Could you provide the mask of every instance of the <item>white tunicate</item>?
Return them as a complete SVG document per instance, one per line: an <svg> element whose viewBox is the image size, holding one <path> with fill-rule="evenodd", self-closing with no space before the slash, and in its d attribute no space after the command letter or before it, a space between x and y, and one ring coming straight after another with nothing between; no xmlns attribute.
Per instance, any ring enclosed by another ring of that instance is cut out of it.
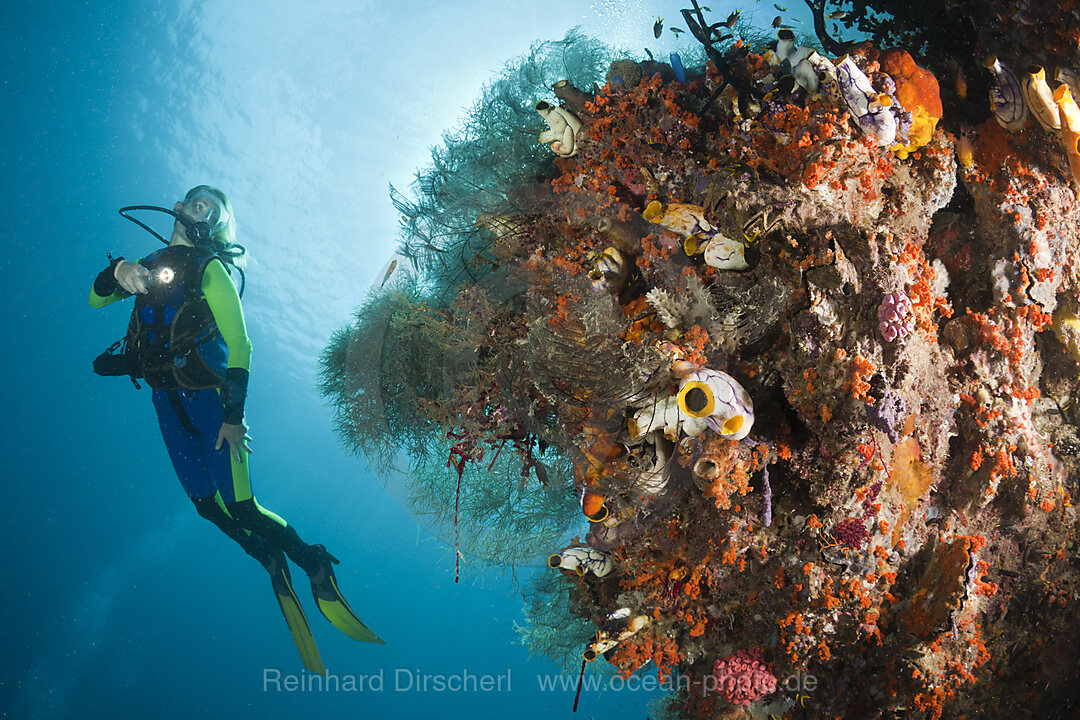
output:
<svg viewBox="0 0 1080 720"><path fill-rule="evenodd" d="M573 547L551 557L549 563L552 567L570 570L583 574L587 572L591 572L598 577L604 577L614 571L614 564L609 554L589 547Z"/></svg>
<svg viewBox="0 0 1080 720"><path fill-rule="evenodd" d="M701 434L707 426L706 418L691 417L680 410L677 396L667 396L649 405L638 410L631 419L629 427L632 438L642 437L655 430L661 430L666 438L674 442L678 441L680 433L693 437Z"/></svg>
<svg viewBox="0 0 1080 720"><path fill-rule="evenodd" d="M747 436L754 422L753 403L748 393L733 377L721 371L704 368L688 374L681 382L678 398L680 411L690 416L703 418L708 427L730 440L741 440Z"/></svg>
<svg viewBox="0 0 1080 720"><path fill-rule="evenodd" d="M704 255L705 263L711 267L723 270L744 270L750 268L745 258L745 244L718 234L709 240L705 248Z"/></svg>

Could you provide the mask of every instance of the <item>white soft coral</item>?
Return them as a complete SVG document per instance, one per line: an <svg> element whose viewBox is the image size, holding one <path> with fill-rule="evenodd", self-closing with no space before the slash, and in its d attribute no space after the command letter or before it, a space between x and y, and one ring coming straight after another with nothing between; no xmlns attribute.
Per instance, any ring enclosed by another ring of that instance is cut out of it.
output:
<svg viewBox="0 0 1080 720"><path fill-rule="evenodd" d="M660 288L654 288L645 295L646 299L656 311L658 316L665 325L670 328L681 328L683 324L683 319L687 304L685 300L676 301L664 290Z"/></svg>

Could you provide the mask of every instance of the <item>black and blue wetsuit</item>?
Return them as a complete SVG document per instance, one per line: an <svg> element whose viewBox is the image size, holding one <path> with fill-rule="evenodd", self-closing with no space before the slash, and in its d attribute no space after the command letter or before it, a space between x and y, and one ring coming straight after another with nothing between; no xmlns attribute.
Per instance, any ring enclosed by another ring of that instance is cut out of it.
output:
<svg viewBox="0 0 1080 720"><path fill-rule="evenodd" d="M381 639L358 618L339 591L332 565L339 562L321 545L307 545L284 519L257 504L252 490L249 455L241 448L237 460L225 442L221 449L214 449L223 424L240 425L243 421L251 352L239 296L220 259L206 248L173 244L139 261L151 272L149 292L137 296L126 339L125 370L144 378L153 390L152 397L163 438L177 476L200 514L212 522L267 568L276 597L306 669L323 675L325 668L304 613L292 586L285 554L308 574L317 608L340 631L358 641L382 643ZM115 262L97 276L88 301L96 308L129 296L115 280Z"/></svg>
<svg viewBox="0 0 1080 720"><path fill-rule="evenodd" d="M152 272L151 292L137 296L129 334L144 377L153 389L152 396L164 442L179 480L201 515L210 520L266 566L274 553L282 551L310 574L318 569L319 557L282 518L257 504L252 490L249 456L241 449L239 460L233 459L226 442L221 449L214 449L222 423L238 424L243 421L251 349L239 296L221 261L207 249L178 245L163 248L139 261ZM117 286L112 265L97 277L88 300L93 307L103 307L130 295Z"/></svg>

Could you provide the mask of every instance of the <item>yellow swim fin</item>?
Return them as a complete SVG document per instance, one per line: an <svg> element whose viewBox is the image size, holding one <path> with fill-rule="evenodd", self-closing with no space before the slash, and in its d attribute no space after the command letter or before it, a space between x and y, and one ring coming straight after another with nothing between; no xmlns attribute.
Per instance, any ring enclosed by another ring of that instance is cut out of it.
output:
<svg viewBox="0 0 1080 720"><path fill-rule="evenodd" d="M283 554L272 559L268 568L276 597L304 666L310 672L324 676L326 671L309 625L299 601L293 589L287 563Z"/></svg>
<svg viewBox="0 0 1080 720"><path fill-rule="evenodd" d="M314 546L320 550L319 571L310 576L313 595L319 610L329 622L346 635L355 640L380 644L386 643L367 627L351 609L338 588L332 564L340 562L321 546Z"/></svg>

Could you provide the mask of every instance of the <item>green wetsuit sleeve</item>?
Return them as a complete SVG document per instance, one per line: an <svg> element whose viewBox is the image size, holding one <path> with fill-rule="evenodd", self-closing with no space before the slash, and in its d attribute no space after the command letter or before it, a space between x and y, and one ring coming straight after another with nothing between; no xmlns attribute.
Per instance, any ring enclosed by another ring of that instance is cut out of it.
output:
<svg viewBox="0 0 1080 720"><path fill-rule="evenodd" d="M242 308L236 288L220 260L214 259L207 266L203 275L201 288L228 350L227 367L249 370L252 347L248 337Z"/></svg>
<svg viewBox="0 0 1080 720"><path fill-rule="evenodd" d="M101 308L119 300L125 299L132 295L123 290L116 281L114 275L115 264L125 259L121 257L116 259L97 276L90 290L88 301L91 307Z"/></svg>
<svg viewBox="0 0 1080 720"><path fill-rule="evenodd" d="M98 295L93 288L91 288L88 301L91 307L97 308L101 308L119 300L124 299L127 295L118 290L107 296Z"/></svg>

